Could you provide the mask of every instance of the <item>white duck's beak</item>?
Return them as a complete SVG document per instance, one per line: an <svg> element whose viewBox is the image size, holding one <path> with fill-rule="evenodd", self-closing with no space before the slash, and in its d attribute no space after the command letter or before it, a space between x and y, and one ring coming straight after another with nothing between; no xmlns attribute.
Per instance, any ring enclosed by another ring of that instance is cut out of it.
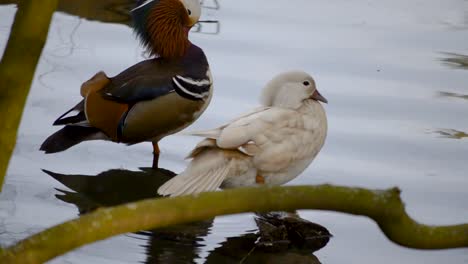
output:
<svg viewBox="0 0 468 264"><path fill-rule="evenodd" d="M328 100L319 93L318 90L315 90L315 91L310 98L315 100L320 101L327 104L328 102Z"/></svg>

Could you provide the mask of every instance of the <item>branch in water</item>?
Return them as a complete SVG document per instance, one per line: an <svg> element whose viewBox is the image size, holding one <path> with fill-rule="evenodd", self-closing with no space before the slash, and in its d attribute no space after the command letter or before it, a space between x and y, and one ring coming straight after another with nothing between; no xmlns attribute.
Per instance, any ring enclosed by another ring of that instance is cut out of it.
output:
<svg viewBox="0 0 468 264"><path fill-rule="evenodd" d="M400 198L400 191L396 188L388 190L374 190L326 185L306 186L259 188L244 188L219 192L204 193L196 196L189 196L161 199L151 199L109 208L100 209L74 220L53 227L28 238L7 249L0 253L0 263L41 263L81 246L116 235L208 219L216 216L248 212L289 211L299 209L309 209L326 210L366 216L374 220L389 239L400 245L412 248L425 249L440 249L464 247L468 247L468 224L464 224L448 226L431 226L418 223L410 218L405 211L404 206Z"/></svg>

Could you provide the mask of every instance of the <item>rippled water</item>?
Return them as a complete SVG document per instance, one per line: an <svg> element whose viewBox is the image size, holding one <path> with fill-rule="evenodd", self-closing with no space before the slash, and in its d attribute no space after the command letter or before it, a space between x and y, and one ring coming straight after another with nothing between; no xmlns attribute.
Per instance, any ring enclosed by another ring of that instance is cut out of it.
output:
<svg viewBox="0 0 468 264"><path fill-rule="evenodd" d="M215 18L221 20L221 31L219 35L191 34L192 41L204 49L209 59L215 80L215 96L208 110L190 130L216 126L256 105L260 89L275 73L291 69L303 69L314 75L320 90L330 103L326 107L329 119L329 135L324 149L310 168L290 184L314 184L327 183L376 188L399 186L410 215L421 222L431 224L454 224L468 221L468 67L468 2L463 0L389 1L340 0L328 1L297 0L293 1L239 0L235 1L220 1L221 10L204 9L207 19ZM54 189L70 190L40 169L66 174L95 175L110 169L123 169L135 171L152 163L151 148L147 143L130 147L103 142L85 143L58 155L45 155L38 151L40 143L55 129L50 125L56 117L79 100L79 85L101 69L112 75L145 58L128 25L91 21L63 13L56 13L25 110L14 155L11 162L4 191L0 195L0 244L7 245L45 228L77 216L76 200L85 208L94 202L71 195L73 201L55 198L55 194L64 194ZM301 211L301 217L326 226L334 236L327 246L314 254L324 263L468 263L468 251L464 249L436 251L426 251L406 249L389 242L374 223L366 218L328 212ZM81 248L50 263L134 263L154 260L154 249L168 246L145 235L124 235ZM197 241L188 240L184 247L199 261L216 256L224 246L236 239L246 244L256 226L251 214L217 218L194 231ZM178 135L163 140L161 167L180 172L186 164L183 158L199 139ZM0 47L5 45L15 9L12 5L0 7ZM308 254L302 262L313 263Z"/></svg>

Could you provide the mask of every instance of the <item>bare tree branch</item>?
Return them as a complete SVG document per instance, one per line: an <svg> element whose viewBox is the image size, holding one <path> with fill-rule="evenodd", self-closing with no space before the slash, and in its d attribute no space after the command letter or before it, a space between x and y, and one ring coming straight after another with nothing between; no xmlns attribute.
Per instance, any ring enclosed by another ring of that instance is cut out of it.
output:
<svg viewBox="0 0 468 264"><path fill-rule="evenodd" d="M109 208L103 208L74 220L53 227L26 239L0 253L0 263L41 263L81 246L119 234L208 219L216 216L256 211L263 212L278 210L287 211L299 209L308 209L327 210L365 216L374 220L389 239L403 246L421 249L440 249L464 247L468 247L468 224L464 224L448 226L431 226L418 223L410 218L405 211L404 206L400 198L400 191L396 188L388 190L372 190L326 185L318 186L304 186L261 188L245 188L218 192L204 193L197 196L189 196L166 199L151 199Z"/></svg>
<svg viewBox="0 0 468 264"><path fill-rule="evenodd" d="M9 160L16 143L17 130L20 122L25 102L36 70L36 66L47 38L51 17L57 6L59 0L47 0L43 1L31 0L24 0L19 3L12 29L3 57L0 63L0 111L2 119L2 130L0 134L0 191L8 166Z"/></svg>

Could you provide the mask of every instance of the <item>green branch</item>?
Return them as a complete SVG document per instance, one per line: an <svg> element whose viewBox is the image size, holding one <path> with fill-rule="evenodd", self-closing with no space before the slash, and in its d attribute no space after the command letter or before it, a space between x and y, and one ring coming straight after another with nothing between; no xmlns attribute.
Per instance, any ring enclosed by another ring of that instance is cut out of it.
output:
<svg viewBox="0 0 468 264"><path fill-rule="evenodd" d="M300 209L309 209L328 210L366 216L377 222L379 226L389 239L403 246L422 249L441 249L463 247L468 247L468 224L448 226L430 226L417 223L406 214L397 188L385 191L324 185L316 186L276 187L268 188L246 188L201 194L197 196L189 196L166 199L152 199L109 208L100 209L77 219L55 226L22 241L0 253L0 263L42 263L66 252L87 244L113 236L125 233L208 219L216 216L256 211L265 212L279 210L284 211Z"/></svg>
<svg viewBox="0 0 468 264"><path fill-rule="evenodd" d="M28 94L38 61L47 37L51 17L57 6L59 0L47 0L43 1L31 0L20 1L11 32L3 57L0 63L0 110L2 122L2 130L0 133L0 191L4 180L10 158L16 143L17 130L20 122L25 102Z"/></svg>

